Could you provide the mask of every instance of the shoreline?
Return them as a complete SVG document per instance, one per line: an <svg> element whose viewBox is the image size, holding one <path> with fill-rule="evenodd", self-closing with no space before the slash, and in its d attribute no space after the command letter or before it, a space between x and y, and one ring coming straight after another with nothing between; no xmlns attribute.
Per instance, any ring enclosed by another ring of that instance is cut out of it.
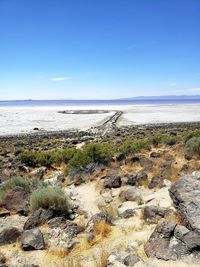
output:
<svg viewBox="0 0 200 267"><path fill-rule="evenodd" d="M29 133L10 134L6 135L0 135L0 141L6 141L17 140L26 139L24 140L32 139L53 138L69 138L73 139L76 138L93 137L97 137L99 136L99 132L96 133L92 131L94 129L99 127L94 127L93 129L91 128L87 130L64 130L52 131ZM113 135L119 131L126 131L128 132L133 130L137 130L162 129L172 129L179 128L177 129L186 128L191 129L196 128L200 128L200 121L196 121L198 122L187 122L165 123L145 124L126 126L121 126L116 128L111 134Z"/></svg>

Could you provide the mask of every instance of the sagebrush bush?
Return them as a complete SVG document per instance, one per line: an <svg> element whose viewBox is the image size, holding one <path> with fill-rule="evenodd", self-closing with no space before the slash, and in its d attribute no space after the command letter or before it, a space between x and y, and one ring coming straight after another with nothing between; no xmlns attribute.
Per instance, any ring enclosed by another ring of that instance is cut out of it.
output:
<svg viewBox="0 0 200 267"><path fill-rule="evenodd" d="M87 155L86 155L85 151L79 150L77 150L77 151L74 155L73 157L69 162L70 167L83 167L90 163L91 163L91 158Z"/></svg>
<svg viewBox="0 0 200 267"><path fill-rule="evenodd" d="M32 150L33 151L24 151L19 154L19 159L20 161L28 166L35 167L37 163L37 152Z"/></svg>
<svg viewBox="0 0 200 267"><path fill-rule="evenodd" d="M76 149L72 148L68 148L64 149L54 152L51 157L53 162L59 164L64 163L68 163L71 158L73 158L74 154L76 153Z"/></svg>
<svg viewBox="0 0 200 267"><path fill-rule="evenodd" d="M112 157L113 152L113 148L112 145L108 144L96 143L90 143L85 145L84 145L82 149L78 149L71 160L69 161L69 165L72 167L85 167L87 164L92 163L102 163L111 159Z"/></svg>
<svg viewBox="0 0 200 267"><path fill-rule="evenodd" d="M149 140L134 140L128 139L123 142L119 148L119 152L122 153L128 154L131 153L139 153L142 149L146 149L150 148L150 144Z"/></svg>
<svg viewBox="0 0 200 267"><path fill-rule="evenodd" d="M165 134L157 134L159 135L155 135L151 138L149 140L153 145L157 146L159 144L171 144L171 145L175 144L182 139L180 138L182 137L176 136L172 136Z"/></svg>
<svg viewBox="0 0 200 267"><path fill-rule="evenodd" d="M69 211L71 207L69 198L67 197L65 193L60 187L54 186L46 186L48 187L41 188L33 192L30 198L30 207L31 211L34 211L40 208L49 209L53 209L56 213L61 214L67 214Z"/></svg>
<svg viewBox="0 0 200 267"><path fill-rule="evenodd" d="M1 196L7 191L10 189L12 189L17 186L23 187L28 193L30 190L30 182L26 179L20 176L15 176L11 178L7 181L3 183L0 187L0 194Z"/></svg>
<svg viewBox="0 0 200 267"><path fill-rule="evenodd" d="M87 155L91 158L92 162L99 163L106 161L111 159L113 154L113 146L109 144L97 143L90 143L86 145L85 144L84 150L86 154Z"/></svg>
<svg viewBox="0 0 200 267"><path fill-rule="evenodd" d="M185 145L184 151L186 159L187 158L193 158L191 157L196 156L200 157L200 137L193 137L187 141Z"/></svg>

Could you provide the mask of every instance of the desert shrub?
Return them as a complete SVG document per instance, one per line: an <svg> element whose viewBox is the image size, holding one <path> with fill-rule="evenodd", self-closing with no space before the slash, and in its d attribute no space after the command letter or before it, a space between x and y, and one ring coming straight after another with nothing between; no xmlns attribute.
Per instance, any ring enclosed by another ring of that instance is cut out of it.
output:
<svg viewBox="0 0 200 267"><path fill-rule="evenodd" d="M155 146L157 146L159 144L171 144L171 145L175 144L182 139L180 138L182 137L176 136L171 136L167 134L157 134L159 135L155 135L151 138L150 139L149 141Z"/></svg>
<svg viewBox="0 0 200 267"><path fill-rule="evenodd" d="M64 149L54 152L51 157L53 162L59 164L64 163L68 163L68 162L72 157L73 159L74 154L76 153L76 149L72 148L67 148L65 149Z"/></svg>
<svg viewBox="0 0 200 267"><path fill-rule="evenodd" d="M189 130L185 132L182 134L183 141L186 143L189 139L191 139L193 137L200 137L200 130Z"/></svg>
<svg viewBox="0 0 200 267"><path fill-rule="evenodd" d="M30 166L35 167L37 163L37 152L35 151L24 151L20 153L18 158L19 158L20 161L28 166Z"/></svg>
<svg viewBox="0 0 200 267"><path fill-rule="evenodd" d="M191 158L196 155L196 156L200 157L200 137L193 137L187 141L185 145L184 151L186 159L187 158Z"/></svg>
<svg viewBox="0 0 200 267"><path fill-rule="evenodd" d="M84 152L86 151L78 150L77 151L74 155L73 157L69 162L70 167L83 167L90 163L91 162L91 158Z"/></svg>
<svg viewBox="0 0 200 267"><path fill-rule="evenodd" d="M124 141L121 145L119 149L120 154L121 153L129 154L130 153L134 153L132 154L140 152L142 149L146 149L150 148L150 142L147 140L134 140L128 139Z"/></svg>
<svg viewBox="0 0 200 267"><path fill-rule="evenodd" d="M87 156L88 155L90 157L92 162L99 163L106 161L111 159L113 154L113 146L109 144L97 143L91 143L84 146L84 150Z"/></svg>
<svg viewBox="0 0 200 267"><path fill-rule="evenodd" d="M69 161L69 165L72 167L84 167L88 164L93 162L94 163L101 163L107 161L111 159L113 153L113 149L112 145L108 144L96 143L90 143L88 144L84 145L82 149L78 149L71 160Z"/></svg>
<svg viewBox="0 0 200 267"><path fill-rule="evenodd" d="M31 151L24 151L18 155L20 156L18 157L20 161L28 166L32 167L41 166L47 166L47 167L51 165L53 161L52 160L52 152L47 151L43 152L38 152L33 150Z"/></svg>
<svg viewBox="0 0 200 267"><path fill-rule="evenodd" d="M0 187L0 196L1 196L7 191L14 188L14 187L18 186L23 187L26 191L30 191L30 184L28 180L20 176L15 176L11 178L7 181L3 183Z"/></svg>
<svg viewBox="0 0 200 267"><path fill-rule="evenodd" d="M36 161L37 165L43 166L47 166L47 167L51 165L53 161L52 159L52 155L51 152L38 152L36 157Z"/></svg>
<svg viewBox="0 0 200 267"><path fill-rule="evenodd" d="M33 192L30 199L30 205L31 211L34 211L40 208L49 209L51 209L60 214L65 214L69 212L70 208L70 202L64 191L59 187L55 186L48 186L39 189Z"/></svg>

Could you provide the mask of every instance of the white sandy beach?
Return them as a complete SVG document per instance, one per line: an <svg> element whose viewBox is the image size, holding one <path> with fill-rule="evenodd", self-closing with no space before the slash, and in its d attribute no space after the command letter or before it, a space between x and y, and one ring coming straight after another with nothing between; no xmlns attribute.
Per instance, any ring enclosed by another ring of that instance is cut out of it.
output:
<svg viewBox="0 0 200 267"><path fill-rule="evenodd" d="M62 107L29 107L31 108L15 107L0 107L0 135L25 133L34 132L33 129L38 128L44 131L51 131L73 129L81 129L85 130L100 124L107 118L114 114L114 111L121 110L124 112L118 123L119 126L128 125L137 125L153 123L187 122L193 122L200 121L200 104L182 104L180 105L156 105L134 106L127 105L125 106L102 106ZM101 114L64 114L58 113L58 111L67 110L78 110L109 110L109 113Z"/></svg>

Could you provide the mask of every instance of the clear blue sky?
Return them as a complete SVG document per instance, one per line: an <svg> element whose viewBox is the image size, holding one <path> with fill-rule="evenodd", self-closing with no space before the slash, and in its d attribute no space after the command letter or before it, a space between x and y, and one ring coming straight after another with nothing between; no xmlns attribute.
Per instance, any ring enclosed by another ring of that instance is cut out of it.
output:
<svg viewBox="0 0 200 267"><path fill-rule="evenodd" d="M0 99L58 99L62 98L69 99L99 99L129 97L141 95L200 94L200 0L0 0Z"/></svg>

